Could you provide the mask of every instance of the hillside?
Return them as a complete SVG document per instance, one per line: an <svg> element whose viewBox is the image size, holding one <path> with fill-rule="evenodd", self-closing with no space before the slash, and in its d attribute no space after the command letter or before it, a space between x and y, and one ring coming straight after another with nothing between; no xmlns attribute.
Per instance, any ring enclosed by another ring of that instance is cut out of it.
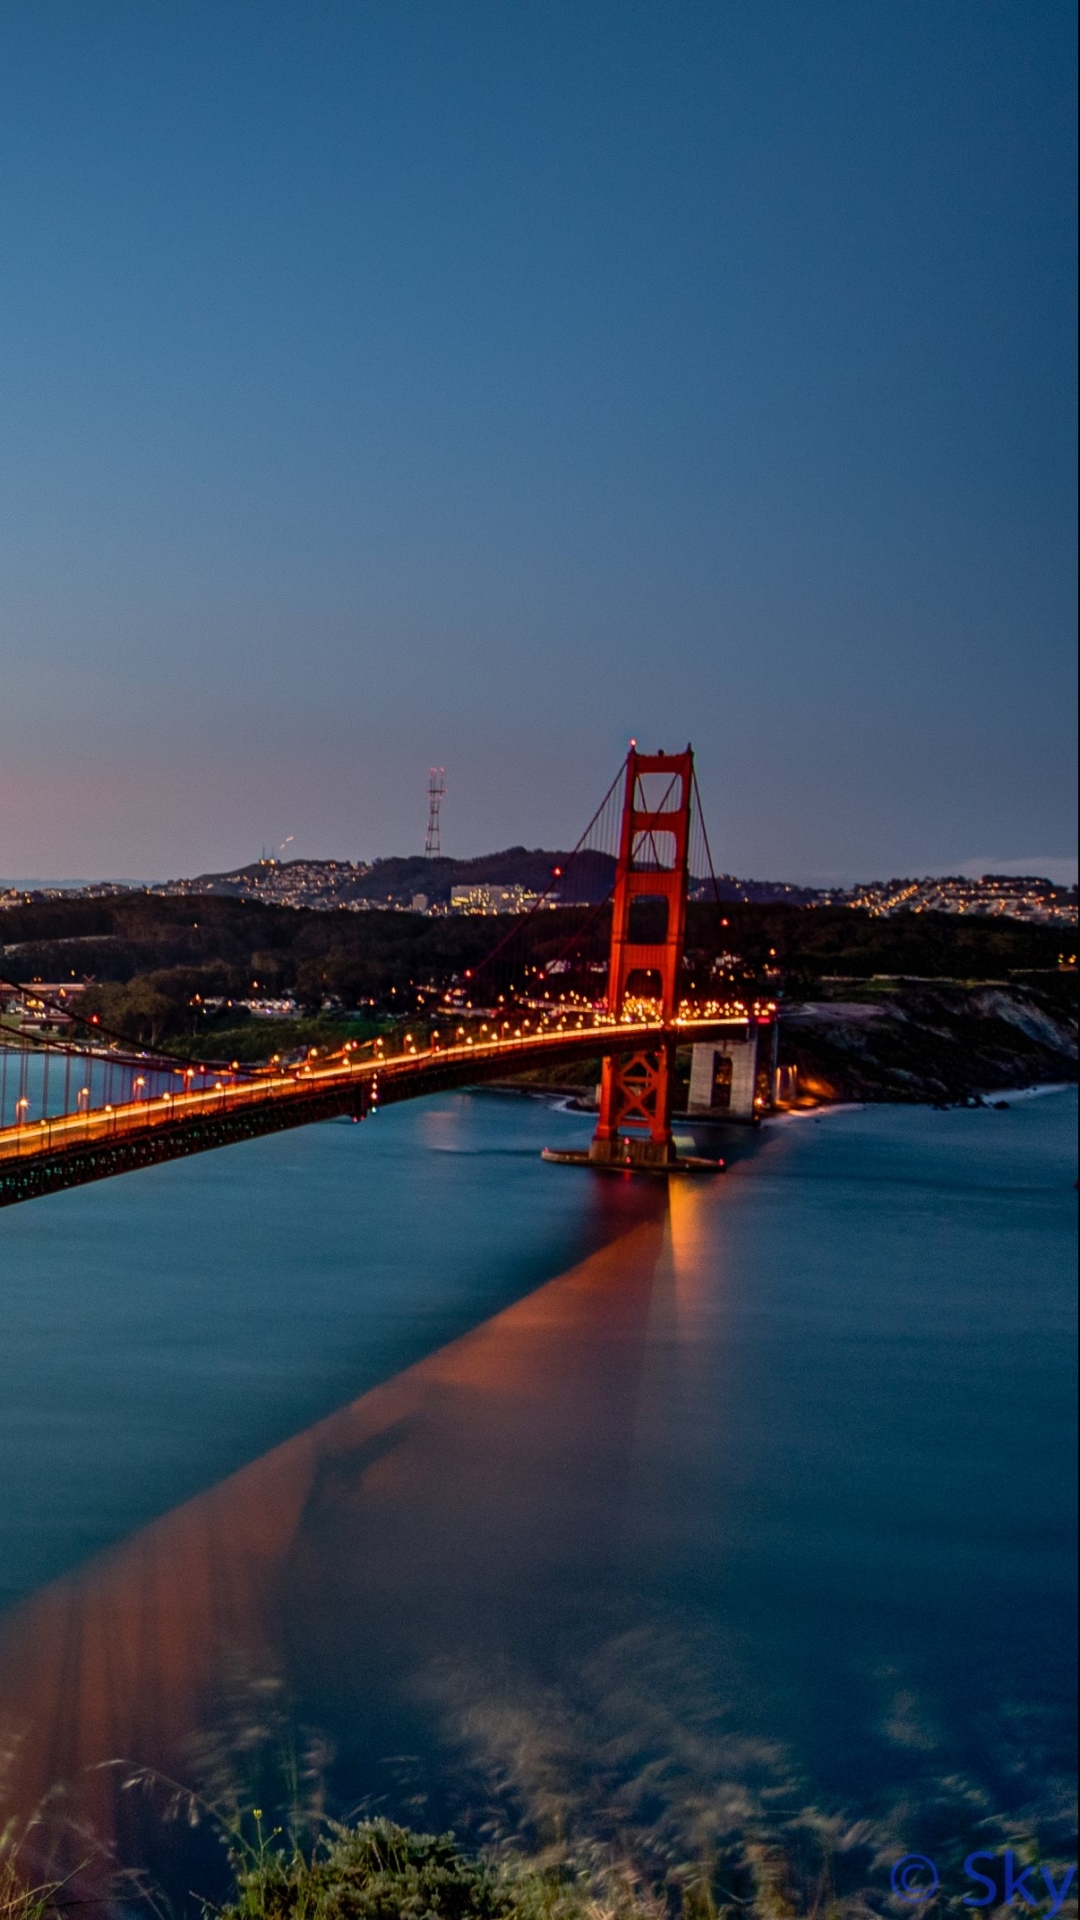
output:
<svg viewBox="0 0 1080 1920"><path fill-rule="evenodd" d="M687 989L781 994L785 1056L823 1097L936 1099L1033 1078L1067 1078L1075 1074L1075 968L1059 969L1060 932L1015 921L922 913L885 918L842 907L809 909L784 904L690 903L687 950ZM292 909L224 895L166 896L141 892L102 899L59 899L8 908L0 915L0 975L12 982L90 980L84 1008L134 1041L215 1057L256 1058L399 1016L419 1016L516 926L512 919ZM496 975L482 970L467 992L479 1007L531 977L534 990L596 994L602 987L609 914L583 907L540 912L509 940ZM270 1019L238 1003L261 995L295 1002L291 1020Z"/></svg>
<svg viewBox="0 0 1080 1920"><path fill-rule="evenodd" d="M185 895L204 894L310 906L407 906L420 893L433 905L446 906L454 887L496 886L515 887L567 904L600 902L609 895L616 865L612 855L588 849L574 855L567 850L512 848L468 859L424 855L385 857L368 864L328 860L256 861L227 873L205 873L189 880L171 881L158 891ZM714 885L721 901L808 905L818 898L812 890L779 883L751 881L724 874ZM696 891L713 897L713 883L699 879L693 883Z"/></svg>
<svg viewBox="0 0 1080 1920"><path fill-rule="evenodd" d="M406 912L331 913L289 908L225 896L188 897L140 892L104 898L61 898L9 907L0 914L0 955L6 977L16 980L82 978L124 982L152 968L187 967L205 975L217 991L248 992L252 982L313 999L323 989L353 1001L422 979L444 984L459 970L476 964L513 922L480 917L426 917ZM792 995L827 976L867 977L880 973L953 979L996 979L1012 971L1057 967L1063 938L1057 929L1014 921L922 913L885 918L842 907L806 909L787 904L700 903L688 908L687 949L691 973L719 964L740 977L779 980ZM588 921L588 957L604 958L607 914L564 908L535 916L515 950L534 965L550 958Z"/></svg>
<svg viewBox="0 0 1080 1920"><path fill-rule="evenodd" d="M1005 982L973 984L897 980L838 985L813 1000L784 1003L780 1059L798 1067L802 1093L826 1100L955 1102L1028 1084L1073 1080L1077 1075L1077 1007L1075 974L1053 973Z"/></svg>

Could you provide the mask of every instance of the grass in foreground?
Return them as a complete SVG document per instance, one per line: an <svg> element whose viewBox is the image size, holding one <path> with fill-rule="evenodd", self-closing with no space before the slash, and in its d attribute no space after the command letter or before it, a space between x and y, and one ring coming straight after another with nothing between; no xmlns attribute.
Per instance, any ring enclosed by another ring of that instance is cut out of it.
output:
<svg viewBox="0 0 1080 1920"><path fill-rule="evenodd" d="M310 1853L259 1831L256 1843L234 1858L235 1896L216 1912L219 1920L600 1920L607 1915L625 1920L658 1920L655 1909L637 1900L598 1902L591 1891L571 1876L548 1872L517 1858L491 1862L463 1853L451 1834L433 1835L415 1832L380 1817L348 1828L333 1826L327 1839Z"/></svg>
<svg viewBox="0 0 1080 1920"><path fill-rule="evenodd" d="M256 1842L231 1853L236 1892L222 1907L206 1907L206 1920L677 1920L804 1920L842 1920L842 1910L823 1885L792 1898L786 1862L764 1849L752 1851L745 1893L718 1897L709 1873L661 1891L648 1889L628 1867L601 1870L565 1859L552 1866L511 1851L476 1857L461 1850L453 1834L422 1834L381 1818L331 1828L327 1839L308 1853L274 1832L264 1836L258 1815Z"/></svg>
<svg viewBox="0 0 1080 1920"><path fill-rule="evenodd" d="M27 1888L17 1871L14 1859L4 1850L2 1833L0 1833L0 1920L45 1920L45 1916L56 1911L56 1897L58 1890L54 1885Z"/></svg>
<svg viewBox="0 0 1080 1920"><path fill-rule="evenodd" d="M331 1823L322 1840L308 1849L277 1828L267 1832L256 1809L254 1840L242 1839L234 1826L228 1842L233 1888L223 1904L202 1903L203 1920L872 1920L895 1903L857 1894L837 1898L824 1874L805 1880L781 1852L761 1843L741 1850L741 1863L719 1879L740 1883L721 1887L714 1862L697 1876L677 1877L661 1889L645 1886L628 1867L603 1869L562 1858L554 1865L511 1851L475 1856L460 1848L453 1834L423 1834L378 1817L348 1827ZM24 1888L0 1830L0 1920L61 1920L71 1905L84 1904L69 1884ZM943 1895L932 1902L933 1914L958 1916L969 1911L969 1902ZM162 1920L172 1909L160 1896L146 1900L146 1888L136 1906ZM1041 1900L1027 1906L1035 1920L1060 1910ZM125 1898L116 1904L120 1912L135 1910ZM101 1893L90 1903L100 1912ZM1075 1900L1064 1911L1076 1914Z"/></svg>

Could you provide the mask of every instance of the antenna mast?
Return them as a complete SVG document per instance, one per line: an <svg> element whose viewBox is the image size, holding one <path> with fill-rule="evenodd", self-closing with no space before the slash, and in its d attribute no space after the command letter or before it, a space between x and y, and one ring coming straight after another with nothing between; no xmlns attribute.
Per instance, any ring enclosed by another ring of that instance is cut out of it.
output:
<svg viewBox="0 0 1080 1920"><path fill-rule="evenodd" d="M432 767L429 774L428 795L429 802L425 852L426 857L440 856L440 804L446 790L444 782L445 769Z"/></svg>

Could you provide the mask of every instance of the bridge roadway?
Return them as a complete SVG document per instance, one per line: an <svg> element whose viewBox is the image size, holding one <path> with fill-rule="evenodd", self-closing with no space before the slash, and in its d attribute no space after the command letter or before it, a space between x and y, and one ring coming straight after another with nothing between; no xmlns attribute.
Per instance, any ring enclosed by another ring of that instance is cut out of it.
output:
<svg viewBox="0 0 1080 1920"><path fill-rule="evenodd" d="M196 1092L170 1094L0 1129L0 1207L143 1167L293 1127L344 1115L362 1119L375 1108L439 1091L470 1085L539 1067L591 1057L656 1049L666 1042L687 1045L745 1025L749 1008L716 1015L679 1019L670 1026L622 1019L424 1049L382 1058L353 1059L260 1074L247 1081Z"/></svg>

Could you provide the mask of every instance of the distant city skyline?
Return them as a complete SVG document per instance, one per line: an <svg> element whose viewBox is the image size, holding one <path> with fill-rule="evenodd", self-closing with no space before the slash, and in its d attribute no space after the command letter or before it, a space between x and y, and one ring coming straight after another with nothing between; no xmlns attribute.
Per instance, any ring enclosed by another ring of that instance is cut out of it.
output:
<svg viewBox="0 0 1080 1920"><path fill-rule="evenodd" d="M428 767L447 767L443 839L456 852L573 843L631 736L670 748L694 741L716 864L731 873L816 885L979 869L1060 874L1076 855L1075 14L1062 0L804 5L797 0L550 0L524 9L489 0L220 4L213 0L56 0L4 10L0 67L0 415L0 872L161 878L228 869L290 836L305 855L356 858L423 848Z"/></svg>

